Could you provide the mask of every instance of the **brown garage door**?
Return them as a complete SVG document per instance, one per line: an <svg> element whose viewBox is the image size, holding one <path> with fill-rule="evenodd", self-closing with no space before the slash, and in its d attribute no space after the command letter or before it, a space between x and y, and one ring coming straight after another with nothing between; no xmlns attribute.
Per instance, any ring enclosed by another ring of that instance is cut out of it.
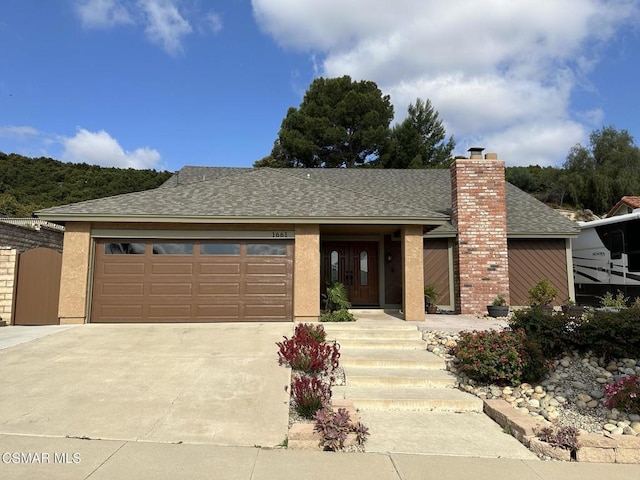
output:
<svg viewBox="0 0 640 480"><path fill-rule="evenodd" d="M90 321L94 323L139 322L213 322L236 321L292 321L292 297L293 243L289 241L260 241L235 240L215 241L149 240L103 240L96 241L96 246L91 315Z"/></svg>

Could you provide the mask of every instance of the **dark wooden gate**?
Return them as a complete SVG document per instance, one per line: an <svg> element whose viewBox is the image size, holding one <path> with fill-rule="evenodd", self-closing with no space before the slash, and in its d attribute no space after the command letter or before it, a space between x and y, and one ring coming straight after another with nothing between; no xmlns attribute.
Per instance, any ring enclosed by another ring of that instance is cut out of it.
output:
<svg viewBox="0 0 640 480"><path fill-rule="evenodd" d="M62 255L54 250L46 248L36 248L20 254L18 258L17 277L17 283L15 303L14 325L50 325L59 324L58 311Z"/></svg>

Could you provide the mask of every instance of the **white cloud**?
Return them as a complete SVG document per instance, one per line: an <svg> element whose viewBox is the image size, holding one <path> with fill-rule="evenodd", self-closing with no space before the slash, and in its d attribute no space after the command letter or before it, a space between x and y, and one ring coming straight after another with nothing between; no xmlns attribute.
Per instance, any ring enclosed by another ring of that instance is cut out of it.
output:
<svg viewBox="0 0 640 480"><path fill-rule="evenodd" d="M33 127L29 126L16 126L7 125L3 126L0 126L0 137L11 138L22 138L28 136L36 136L40 134L38 130Z"/></svg>
<svg viewBox="0 0 640 480"><path fill-rule="evenodd" d="M172 54L176 54L182 52L182 41L184 36L190 34L193 30L190 24L180 13L173 1L169 0L140 0L138 4L145 14L146 22L145 32L150 40L155 43L160 44L167 53Z"/></svg>
<svg viewBox="0 0 640 480"><path fill-rule="evenodd" d="M129 24L133 23L133 19L125 7L117 0L83 0L76 4L76 10L84 28L107 28L122 24Z"/></svg>
<svg viewBox="0 0 640 480"><path fill-rule="evenodd" d="M205 32L209 31L215 34L222 30L223 24L221 16L213 12L208 12L210 13L205 14L201 22L201 26L202 26L201 30Z"/></svg>
<svg viewBox="0 0 640 480"><path fill-rule="evenodd" d="M222 28L222 19L220 15L212 11L201 11L200 2L189 2L185 0L77 0L75 6L76 12L84 28L109 28L127 24L143 27L148 40L164 49L168 54L173 55L181 53L184 48L184 39L194 32L194 24L198 27L199 33L206 33L217 34Z"/></svg>
<svg viewBox="0 0 640 480"><path fill-rule="evenodd" d="M385 93L391 94L398 120L406 114L406 106L418 97L430 99L446 123L447 130L463 144L465 139L483 139L494 143L484 145L498 151L494 145L504 145L504 151L497 152L511 164L521 163L519 158L505 156L525 149L509 147L516 141L522 141L527 151L538 150L540 164L561 163L568 152L565 146L583 140L587 130L581 122L597 119L597 111L586 114L571 111L571 94L577 86L586 83L584 77L597 63L600 46L614 35L618 27L638 16L638 0L453 0L449 2L434 0L397 0L393 2L378 2L373 9L369 0L252 0L254 16L260 27L284 47L305 51L320 65L319 74L330 77L348 74L355 79L374 80Z"/></svg>
<svg viewBox="0 0 640 480"><path fill-rule="evenodd" d="M159 168L161 156L157 150L146 147L138 148L131 152L124 150L117 140L104 130L93 132L80 128L75 136L63 139L64 150L62 156L64 161L70 162L94 164L106 167L133 168L140 169Z"/></svg>

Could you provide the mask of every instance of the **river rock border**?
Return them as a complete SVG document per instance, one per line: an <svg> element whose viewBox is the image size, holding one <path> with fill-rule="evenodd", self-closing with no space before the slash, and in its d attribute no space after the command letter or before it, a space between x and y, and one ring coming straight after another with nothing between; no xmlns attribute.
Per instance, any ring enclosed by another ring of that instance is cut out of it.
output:
<svg viewBox="0 0 640 480"><path fill-rule="evenodd" d="M484 412L504 429L536 454L547 456L557 460L568 461L608 463L640 464L640 438L631 436L618 435L578 434L578 449L574 452L564 449L554 447L536 438L536 430L544 426L540 421L514 408L507 402L501 399L484 400Z"/></svg>

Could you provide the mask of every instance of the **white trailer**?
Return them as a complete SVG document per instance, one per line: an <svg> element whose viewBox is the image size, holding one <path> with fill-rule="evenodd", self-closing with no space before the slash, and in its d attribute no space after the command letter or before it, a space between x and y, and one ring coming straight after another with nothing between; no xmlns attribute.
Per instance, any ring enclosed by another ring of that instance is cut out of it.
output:
<svg viewBox="0 0 640 480"><path fill-rule="evenodd" d="M636 210L632 213L588 222L579 222L581 231L578 237L572 240L572 250L576 296L579 303L593 303L601 296L608 291L614 294L619 290L632 299L640 295L640 210Z"/></svg>

